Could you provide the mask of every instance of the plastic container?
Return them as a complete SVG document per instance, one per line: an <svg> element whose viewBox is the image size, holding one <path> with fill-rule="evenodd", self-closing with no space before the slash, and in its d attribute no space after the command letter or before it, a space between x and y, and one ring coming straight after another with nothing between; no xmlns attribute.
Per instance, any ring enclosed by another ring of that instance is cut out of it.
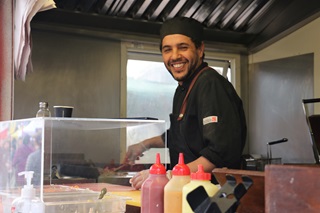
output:
<svg viewBox="0 0 320 213"><path fill-rule="evenodd" d="M91 190L87 188L80 188L76 185L77 186L57 185L52 184L50 185L45 185L43 189L43 199L45 207L45 213L64 213L68 212L79 213L88 213L92 212L97 213L126 213L126 201L132 199L131 197L115 195L107 192L102 199L99 199L101 192ZM2 201L2 209L0 209L0 213L11 213L12 204L13 200L17 198L18 194L3 194L0 198Z"/></svg>
<svg viewBox="0 0 320 213"><path fill-rule="evenodd" d="M191 173L191 178L190 183L186 184L183 188L182 197L182 212L185 213L192 213L193 211L190 206L186 198L189 193L199 186L203 186L210 197L217 193L219 189L217 186L211 183L211 173L205 173L203 169L203 165L199 164L198 167L198 171L195 173Z"/></svg>
<svg viewBox="0 0 320 213"><path fill-rule="evenodd" d="M151 166L149 172L149 176L144 182L142 185L141 190L141 213L163 213L164 211L164 188L166 184L167 184L169 180L166 175L166 170L163 164L160 163L160 155L158 152L156 155L156 163Z"/></svg>
<svg viewBox="0 0 320 213"><path fill-rule="evenodd" d="M177 165L175 165L172 171L172 177L166 185L164 189L164 212L167 213L181 213L182 211L182 190L184 186L185 185L190 182L190 170L188 166L184 163L184 158L183 153L179 153L179 161Z"/></svg>
<svg viewBox="0 0 320 213"><path fill-rule="evenodd" d="M100 213L124 213L126 209L126 200L131 199L127 197L118 196L107 193L102 199L98 199L100 192L95 192L88 190L84 190L77 192L64 192L50 193L44 197L45 203L45 213L57 213L76 212L91 213L89 212Z"/></svg>
<svg viewBox="0 0 320 213"><path fill-rule="evenodd" d="M14 213L43 213L44 211L44 204L39 198L35 196L35 189L31 183L34 171L25 171L24 172L20 172L18 175L20 176L24 174L27 181L27 185L23 185L25 186L21 189L21 197L19 197L13 200L11 208L11 212Z"/></svg>

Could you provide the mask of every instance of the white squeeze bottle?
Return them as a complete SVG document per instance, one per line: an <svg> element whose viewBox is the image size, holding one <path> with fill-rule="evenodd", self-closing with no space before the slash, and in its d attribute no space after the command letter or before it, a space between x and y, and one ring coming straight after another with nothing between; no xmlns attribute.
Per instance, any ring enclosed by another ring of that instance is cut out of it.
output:
<svg viewBox="0 0 320 213"><path fill-rule="evenodd" d="M166 185L164 189L164 213L181 213L182 211L182 192L183 186L190 182L190 170L188 166L184 163L184 158L183 153L179 153L179 161L177 165L175 165L172 171L172 177Z"/></svg>
<svg viewBox="0 0 320 213"><path fill-rule="evenodd" d="M31 183L34 171L25 171L23 172L18 173L19 176L24 175L27 182L27 185L23 185L25 186L21 189L21 197L19 197L13 200L11 208L11 213L44 213L44 204L39 198L35 196L35 189Z"/></svg>
<svg viewBox="0 0 320 213"><path fill-rule="evenodd" d="M192 191L198 187L203 186L209 196L211 197L219 191L219 188L211 182L211 173L205 173L202 164L198 164L198 171L195 173L191 173L191 178L190 183L186 184L183 188L182 203L182 212L185 213L193 213L193 211L190 206L187 200L187 195Z"/></svg>

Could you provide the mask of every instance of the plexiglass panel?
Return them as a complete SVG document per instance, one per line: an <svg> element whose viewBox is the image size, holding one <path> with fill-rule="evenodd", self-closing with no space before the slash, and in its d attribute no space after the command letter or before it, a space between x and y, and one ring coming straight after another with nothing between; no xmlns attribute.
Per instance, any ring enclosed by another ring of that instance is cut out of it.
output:
<svg viewBox="0 0 320 213"><path fill-rule="evenodd" d="M126 151L128 146L150 137L158 136L166 131L165 121L159 120L129 119L93 119L71 118L33 118L4 122L0 122L0 164L1 168L0 179L0 193L2 200L2 207L0 207L5 212L10 212L10 205L14 198L20 196L21 187L26 184L26 180L19 173L25 171L34 171L33 177L31 182L36 190L36 196L46 203L46 208L57 209L52 207L61 199L72 199L73 206L78 199L73 198L81 191L72 191L75 196L71 196L71 191L57 186L62 184L95 183L110 183L124 185L129 185L129 179L122 178L132 175L136 172L148 168L155 162L155 152L161 152L161 162L166 165L168 162L167 148L154 151L149 151L146 155L149 160L137 161L135 165L129 165L123 164ZM96 194L85 190L86 196L83 193L81 197L96 196ZM60 195L54 194L58 190ZM67 190L69 194L65 194Z"/></svg>

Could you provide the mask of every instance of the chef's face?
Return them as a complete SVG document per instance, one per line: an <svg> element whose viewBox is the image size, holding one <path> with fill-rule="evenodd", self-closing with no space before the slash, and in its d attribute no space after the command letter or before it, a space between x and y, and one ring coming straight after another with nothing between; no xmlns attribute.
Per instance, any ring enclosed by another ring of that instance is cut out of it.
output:
<svg viewBox="0 0 320 213"><path fill-rule="evenodd" d="M195 69L201 65L204 51L204 44L202 43L198 49L192 41L191 38L184 35L178 34L171 34L173 35L168 35L163 38L162 43L162 55L164 63L169 72L171 73L175 80L176 80L180 83L190 76L195 70Z"/></svg>

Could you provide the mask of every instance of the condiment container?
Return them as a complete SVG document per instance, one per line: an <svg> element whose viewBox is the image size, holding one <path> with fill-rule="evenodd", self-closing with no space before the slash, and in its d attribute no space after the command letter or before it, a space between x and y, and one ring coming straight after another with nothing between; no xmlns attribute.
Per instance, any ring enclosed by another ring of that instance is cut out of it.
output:
<svg viewBox="0 0 320 213"><path fill-rule="evenodd" d="M169 180L166 175L166 170L163 164L161 164L160 159L160 155L161 154L157 153L156 158L156 163L151 166L149 172L149 176L144 182L142 185L141 190L141 213L163 213L164 211L164 188L166 184L167 184Z"/></svg>
<svg viewBox="0 0 320 213"><path fill-rule="evenodd" d="M50 113L48 102L40 102L39 105L39 109L36 114L36 117L51 117L51 111Z"/></svg>
<svg viewBox="0 0 320 213"><path fill-rule="evenodd" d="M164 189L164 213L181 213L182 211L182 192L183 186L190 182L190 170L188 166L184 163L184 158L183 153L179 153L179 161L177 165L175 165L172 171L172 177L166 185Z"/></svg>
<svg viewBox="0 0 320 213"><path fill-rule="evenodd" d="M182 195L182 212L185 213L192 213L193 211L190 206L187 200L187 195L192 191L198 187L203 186L209 196L211 197L216 193L218 192L219 188L215 185L211 183L211 173L205 173L202 164L198 164L198 171L195 173L191 173L191 178L190 183L186 184L183 188Z"/></svg>

